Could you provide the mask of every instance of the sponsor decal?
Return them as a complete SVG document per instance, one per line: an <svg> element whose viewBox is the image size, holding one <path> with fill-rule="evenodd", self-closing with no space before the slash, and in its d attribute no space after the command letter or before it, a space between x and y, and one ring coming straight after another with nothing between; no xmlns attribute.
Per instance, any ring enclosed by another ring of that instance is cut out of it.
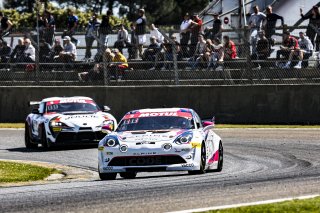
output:
<svg viewBox="0 0 320 213"><path fill-rule="evenodd" d="M134 166L151 165L160 165L162 164L161 157L153 157L151 158L131 158L129 161L130 166Z"/></svg>
<svg viewBox="0 0 320 213"><path fill-rule="evenodd" d="M114 170L113 169L113 167L111 166L106 166L108 167L103 167L103 170L108 171Z"/></svg>
<svg viewBox="0 0 320 213"><path fill-rule="evenodd" d="M94 104L93 100L81 99L69 98L71 99L64 99L58 100L48 101L46 104L47 106L52 105L66 103L85 103Z"/></svg>
<svg viewBox="0 0 320 213"><path fill-rule="evenodd" d="M145 155L154 155L158 153L156 152L143 152L139 153L134 153L132 154L136 156Z"/></svg>
<svg viewBox="0 0 320 213"><path fill-rule="evenodd" d="M175 152L179 153L180 152L188 152L191 150L188 148L179 149L175 148Z"/></svg>
<svg viewBox="0 0 320 213"><path fill-rule="evenodd" d="M103 148L105 147L101 146L97 148L99 149L97 150L101 151L105 149Z"/></svg>
<svg viewBox="0 0 320 213"><path fill-rule="evenodd" d="M52 127L52 129L54 132L58 132L62 131L62 128L60 127Z"/></svg>
<svg viewBox="0 0 320 213"><path fill-rule="evenodd" d="M151 112L149 113L141 113L129 114L124 117L124 119L138 118L149 117L166 116L174 116L181 117L192 118L192 114L189 112Z"/></svg>
<svg viewBox="0 0 320 213"><path fill-rule="evenodd" d="M201 148L201 143L196 142L192 142L191 144L192 148Z"/></svg>
<svg viewBox="0 0 320 213"><path fill-rule="evenodd" d="M190 164L181 164L182 167L194 167L194 164L192 163L188 163Z"/></svg>
<svg viewBox="0 0 320 213"><path fill-rule="evenodd" d="M106 152L106 155L113 155L113 152Z"/></svg>

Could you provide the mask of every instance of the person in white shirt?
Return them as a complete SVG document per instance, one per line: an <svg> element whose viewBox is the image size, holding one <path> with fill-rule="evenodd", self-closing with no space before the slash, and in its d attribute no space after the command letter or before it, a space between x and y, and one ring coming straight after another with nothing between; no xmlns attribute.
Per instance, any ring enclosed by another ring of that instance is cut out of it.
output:
<svg viewBox="0 0 320 213"><path fill-rule="evenodd" d="M31 40L28 38L27 37L24 41L25 48L24 53L24 57L23 62L34 62L35 60L35 49L31 43Z"/></svg>
<svg viewBox="0 0 320 213"><path fill-rule="evenodd" d="M256 45L258 38L258 32L261 30L263 22L266 20L266 16L264 13L260 12L259 13L259 8L257 5L253 7L254 12L250 17L250 18L248 22L250 29L250 37L252 48L252 54L255 54L257 50L256 49Z"/></svg>
<svg viewBox="0 0 320 213"><path fill-rule="evenodd" d="M69 36L65 36L63 39L64 45L64 50L59 54L58 61L66 63L74 62L76 60L77 54L76 48L75 44L71 42L71 38Z"/></svg>
<svg viewBox="0 0 320 213"><path fill-rule="evenodd" d="M120 30L118 31L117 40L114 45L114 48L117 48L122 54L122 51L125 46L125 45L128 41L128 32L125 28L123 24L120 25Z"/></svg>
<svg viewBox="0 0 320 213"><path fill-rule="evenodd" d="M156 28L154 24L151 24L150 27L150 37L155 37L158 43L161 43L159 44L163 43L164 39L163 35L161 33L158 29L159 28Z"/></svg>
<svg viewBox="0 0 320 213"><path fill-rule="evenodd" d="M186 13L182 22L180 26L180 38L181 50L184 57L188 56L189 51L188 49L188 45L190 38L190 30L191 22L190 15L187 13Z"/></svg>

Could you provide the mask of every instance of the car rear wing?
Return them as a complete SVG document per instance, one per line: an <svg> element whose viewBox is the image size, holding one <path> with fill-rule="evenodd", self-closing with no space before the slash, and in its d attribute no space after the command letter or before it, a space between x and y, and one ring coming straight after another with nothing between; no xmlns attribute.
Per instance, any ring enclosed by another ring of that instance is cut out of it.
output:
<svg viewBox="0 0 320 213"><path fill-rule="evenodd" d="M39 101L30 101L29 104L29 106L33 106L40 105L41 102Z"/></svg>

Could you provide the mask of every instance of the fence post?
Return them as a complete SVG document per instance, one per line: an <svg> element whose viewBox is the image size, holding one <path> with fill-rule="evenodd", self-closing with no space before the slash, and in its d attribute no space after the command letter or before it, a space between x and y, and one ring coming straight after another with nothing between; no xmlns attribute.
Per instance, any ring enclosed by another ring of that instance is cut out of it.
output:
<svg viewBox="0 0 320 213"><path fill-rule="evenodd" d="M103 79L104 85L108 85L109 84L108 71L107 62L106 57L104 53L102 53L103 69Z"/></svg>
<svg viewBox="0 0 320 213"><path fill-rule="evenodd" d="M175 85L179 85L179 75L178 71L177 58L177 46L174 42L173 44L173 63L174 75Z"/></svg>
<svg viewBox="0 0 320 213"><path fill-rule="evenodd" d="M245 53L247 64L248 65L247 68L248 77L251 84L253 84L253 75L252 64L251 57L250 42L251 38L250 37L250 28L249 30L248 26L244 26L244 41Z"/></svg>

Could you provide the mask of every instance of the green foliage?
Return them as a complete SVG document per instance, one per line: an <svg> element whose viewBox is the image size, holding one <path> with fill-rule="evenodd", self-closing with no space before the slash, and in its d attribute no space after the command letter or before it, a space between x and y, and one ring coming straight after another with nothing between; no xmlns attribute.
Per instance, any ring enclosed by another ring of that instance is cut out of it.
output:
<svg viewBox="0 0 320 213"><path fill-rule="evenodd" d="M54 173L57 173L57 170L54 169L41 167L28 164L18 163L0 161L0 183L20 182L29 181L43 180L45 178Z"/></svg>
<svg viewBox="0 0 320 213"><path fill-rule="evenodd" d="M278 203L262 205L250 206L246 207L234 208L222 210L208 211L208 213L257 213L255 212L264 213L282 213L286 212L295 213L318 213L320 208L320 197L317 197L313 199L300 200L296 200Z"/></svg>

